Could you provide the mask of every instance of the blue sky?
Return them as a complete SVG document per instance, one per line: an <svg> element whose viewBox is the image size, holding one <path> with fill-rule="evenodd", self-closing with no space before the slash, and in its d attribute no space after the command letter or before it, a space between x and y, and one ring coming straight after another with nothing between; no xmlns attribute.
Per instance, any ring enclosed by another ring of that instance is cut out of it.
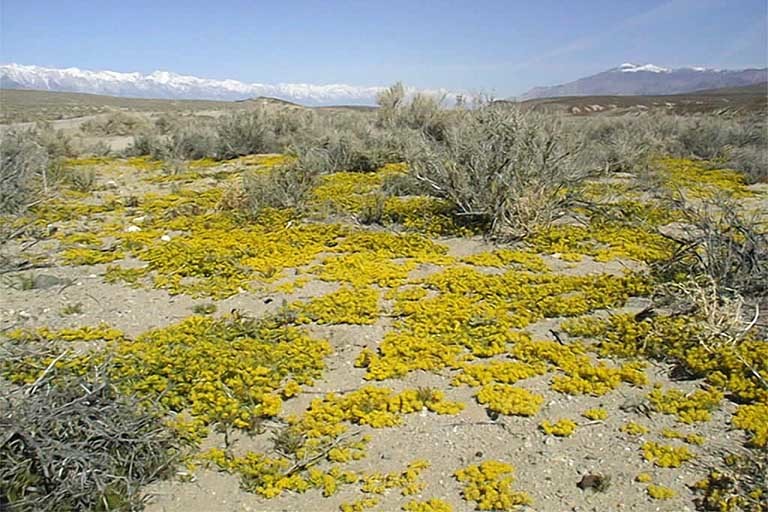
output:
<svg viewBox="0 0 768 512"><path fill-rule="evenodd" d="M768 9L766 0L539 0L527 2L510 0L446 1L360 1L128 0L0 0L0 62L76 68L149 72L160 69L210 78L231 78L247 82L346 83L356 85L387 85L398 80L420 88L444 88L490 93L500 97L521 93L533 86L560 83L605 70L625 62L648 63L673 67L690 65L723 68L766 67L768 59Z"/></svg>

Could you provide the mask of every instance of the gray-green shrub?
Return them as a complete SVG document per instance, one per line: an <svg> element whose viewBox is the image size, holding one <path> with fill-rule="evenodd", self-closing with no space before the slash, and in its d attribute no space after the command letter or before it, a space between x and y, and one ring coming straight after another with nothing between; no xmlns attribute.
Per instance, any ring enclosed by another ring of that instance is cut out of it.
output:
<svg viewBox="0 0 768 512"><path fill-rule="evenodd" d="M571 199L568 192L569 187L586 176L586 171L577 165L577 157L580 147L566 134L559 119L532 113L525 114L516 109L505 109L489 106L473 111L468 111L449 127L443 141L437 141L423 134L420 146L412 151L408 161L413 176L425 184L432 195L446 199L455 205L460 215L470 216L489 225L492 234L504 237L522 237L539 227L549 224L560 215Z"/></svg>

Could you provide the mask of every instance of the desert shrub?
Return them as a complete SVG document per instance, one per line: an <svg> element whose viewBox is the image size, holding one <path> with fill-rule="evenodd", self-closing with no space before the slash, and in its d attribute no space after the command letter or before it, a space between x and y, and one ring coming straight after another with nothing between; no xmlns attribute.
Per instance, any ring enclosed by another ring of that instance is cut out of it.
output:
<svg viewBox="0 0 768 512"><path fill-rule="evenodd" d="M272 114L270 123L278 142L278 146L282 147L288 145L293 141L301 134L311 132L313 126L317 124L317 116L314 111L301 109L282 108L275 110Z"/></svg>
<svg viewBox="0 0 768 512"><path fill-rule="evenodd" d="M141 487L163 475L174 460L177 449L172 436L160 419L145 406L128 397L121 396L101 372L80 377L53 370L32 384L3 391L0 395L0 483L0 509L16 511L103 510L134 510L142 506Z"/></svg>
<svg viewBox="0 0 768 512"><path fill-rule="evenodd" d="M290 148L304 150L312 149L326 153L331 171L373 172L385 164L400 161L404 157L403 144L404 139L396 129L388 130L380 130L373 126L372 119L368 116L356 113L339 113L338 115L317 119L307 131L292 138Z"/></svg>
<svg viewBox="0 0 768 512"><path fill-rule="evenodd" d="M677 139L682 156L696 156L701 158L710 159L720 158L726 156L730 150L747 146L760 145L764 146L768 141L760 122L743 118L728 118L711 115L686 118L678 118L678 130Z"/></svg>
<svg viewBox="0 0 768 512"><path fill-rule="evenodd" d="M96 183L96 174L94 169L90 167L78 167L68 170L64 180L75 190L81 192L88 192L92 191Z"/></svg>
<svg viewBox="0 0 768 512"><path fill-rule="evenodd" d="M145 129L134 136L133 141L123 153L127 156L150 156L151 158L159 160L165 158L168 151L168 146L165 138L157 129Z"/></svg>
<svg viewBox="0 0 768 512"><path fill-rule="evenodd" d="M151 125L161 134L168 134L174 129L189 121L176 114L170 113L165 113L155 117Z"/></svg>
<svg viewBox="0 0 768 512"><path fill-rule="evenodd" d="M436 141L425 135L421 139L421 145L413 150L407 161L414 177L425 183L432 195L449 200L462 216L471 216L488 224L492 234L507 237L521 237L555 220L571 200L568 188L585 177L586 173L576 166L576 155L579 149L566 135L559 120L552 117L489 106L475 111L468 111L446 131L445 141Z"/></svg>
<svg viewBox="0 0 768 512"><path fill-rule="evenodd" d="M80 154L85 155L89 155L99 157L104 157L108 156L112 153L112 149L106 142L102 141L98 141L91 144L86 145L81 149Z"/></svg>
<svg viewBox="0 0 768 512"><path fill-rule="evenodd" d="M55 159L77 156L77 152L74 147L72 139L61 130L55 130L50 123L44 122L38 122L33 130L24 133L44 148L50 158Z"/></svg>
<svg viewBox="0 0 768 512"><path fill-rule="evenodd" d="M292 208L299 211L303 210L312 190L318 183L318 179L323 169L327 168L327 156L318 150L308 150L298 155L290 163L272 168L266 171L258 171L245 177L243 183L246 199L244 203L248 213L256 216L266 208Z"/></svg>
<svg viewBox="0 0 768 512"><path fill-rule="evenodd" d="M99 116L93 119L89 119L80 125L80 130L84 133L96 136L123 136L133 134L147 126L148 122L144 117L126 112L117 111L104 116Z"/></svg>
<svg viewBox="0 0 768 512"><path fill-rule="evenodd" d="M378 109L377 114L380 124L384 126L389 126L395 123L399 109L405 100L406 93L404 85L400 82L398 82L377 94L377 101Z"/></svg>
<svg viewBox="0 0 768 512"><path fill-rule="evenodd" d="M408 196L429 195L429 189L425 182L418 179L411 173L393 173L385 176L382 181L381 190L386 196Z"/></svg>
<svg viewBox="0 0 768 512"><path fill-rule="evenodd" d="M217 120L215 127L217 142L215 157L224 160L246 155L273 152L279 150L273 128L270 122L270 116L266 108L260 108L252 111L235 113L225 116Z"/></svg>
<svg viewBox="0 0 768 512"><path fill-rule="evenodd" d="M756 450L744 453L734 453L720 449L722 460L716 466L710 467L705 477L694 484L691 488L697 496L694 500L696 510L717 512L726 511L742 511L757 512L764 511L768 505L768 479L765 478L768 473L768 450Z"/></svg>
<svg viewBox="0 0 768 512"><path fill-rule="evenodd" d="M695 203L677 199L675 206L683 215L677 234L666 233L667 237L671 238L679 244L679 248L669 266L696 278L704 277L713 281L721 292L733 291L745 296L763 295L768 292L768 234L765 228L757 219L748 217L730 197L716 197Z"/></svg>
<svg viewBox="0 0 768 512"><path fill-rule="evenodd" d="M169 134L163 159L190 160L216 156L219 149L220 142L219 135L215 128L206 123L197 121L187 123L183 124L175 129Z"/></svg>
<svg viewBox="0 0 768 512"><path fill-rule="evenodd" d="M754 183L768 182L768 141L764 144L752 145L735 148L729 151L727 158L727 165L733 169L741 171L745 174L747 182Z"/></svg>
<svg viewBox="0 0 768 512"><path fill-rule="evenodd" d="M582 140L584 149L580 155L580 163L585 167L606 172L628 172L639 173L646 170L652 158L670 149L671 135L675 129L674 121L670 116L645 114L637 116L625 116L614 118L583 118L572 120L567 127L574 138Z"/></svg>
<svg viewBox="0 0 768 512"><path fill-rule="evenodd" d="M35 200L40 192L44 190L49 180L49 172L51 164L51 159L45 147L37 141L32 131L22 132L10 131L5 133L0 141L0 213L18 213Z"/></svg>
<svg viewBox="0 0 768 512"><path fill-rule="evenodd" d="M406 90L402 83L399 82L377 94L377 103L379 107L377 111L377 119L379 126L389 129L396 128L408 128L422 131L428 136L437 140L442 140L448 127L449 121L449 114L442 106L445 97L437 97L421 93L416 93L410 98L406 98Z"/></svg>

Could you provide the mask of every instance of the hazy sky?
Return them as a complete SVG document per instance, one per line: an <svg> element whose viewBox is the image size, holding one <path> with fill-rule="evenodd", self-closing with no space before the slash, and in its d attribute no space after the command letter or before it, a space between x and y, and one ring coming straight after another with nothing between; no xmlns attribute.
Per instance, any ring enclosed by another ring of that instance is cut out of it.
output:
<svg viewBox="0 0 768 512"><path fill-rule="evenodd" d="M387 85L397 80L422 88L445 88L491 93L501 97L520 93L535 85L549 85L568 81L629 62L677 67L690 65L723 68L766 67L768 59L768 9L766 0L536 0L528 2L508 0L449 1L385 0L372 1L120 0L0 0L0 62L76 68L150 72L158 69L216 79L230 78L248 82L346 83L356 85Z"/></svg>

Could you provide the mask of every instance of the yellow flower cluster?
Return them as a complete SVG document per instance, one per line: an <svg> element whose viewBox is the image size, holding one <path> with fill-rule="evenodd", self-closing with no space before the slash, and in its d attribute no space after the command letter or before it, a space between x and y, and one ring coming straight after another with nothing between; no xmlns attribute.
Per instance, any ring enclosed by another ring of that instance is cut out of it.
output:
<svg viewBox="0 0 768 512"><path fill-rule="evenodd" d="M511 511L522 505L528 505L533 501L526 493L512 490L514 468L510 465L500 461L490 460L457 470L454 474L455 478L463 484L462 494L465 500L476 501L476 510L488 510Z"/></svg>
<svg viewBox="0 0 768 512"><path fill-rule="evenodd" d="M662 437L669 439L678 439L683 441L689 444L700 446L704 444L706 440L704 436L697 434L693 433L683 434L679 432L668 428L664 428L661 433Z"/></svg>
<svg viewBox="0 0 768 512"><path fill-rule="evenodd" d="M610 368L601 363L596 365L589 364L589 359L585 357L574 361L570 364L560 366L567 375L561 376L555 376L552 380L551 388L556 391L573 395L586 394L601 396L615 389L623 382L638 386L647 383L647 378L643 371L644 364L640 362L623 364L618 368ZM585 364L578 364L580 362Z"/></svg>
<svg viewBox="0 0 768 512"><path fill-rule="evenodd" d="M104 274L104 281L108 283L115 283L122 282L134 287L140 287L142 278L147 275L149 269L145 267L129 268L125 268L118 265L108 265Z"/></svg>
<svg viewBox="0 0 768 512"><path fill-rule="evenodd" d="M305 276L301 276L284 282L276 286L272 289L276 292L290 295L294 293L298 290L302 288L310 282L310 278Z"/></svg>
<svg viewBox="0 0 768 512"><path fill-rule="evenodd" d="M646 441L642 446L643 455L646 460L655 464L656 466L666 468L675 468L679 467L685 462L694 458L694 456L685 446L677 447L669 445L664 445L651 441Z"/></svg>
<svg viewBox="0 0 768 512"><path fill-rule="evenodd" d="M408 273L416 267L416 263L410 259L397 264L387 257L382 257L375 253L365 252L357 252L338 256L333 256L326 259L319 265L310 270L322 280L347 282L357 287L375 284L384 287L390 287L402 285L408 277Z"/></svg>
<svg viewBox="0 0 768 512"><path fill-rule="evenodd" d="M338 290L312 300L307 304L296 303L291 307L299 311L299 322L313 321L323 324L373 324L379 319L379 292L369 287L343 287Z"/></svg>
<svg viewBox="0 0 768 512"><path fill-rule="evenodd" d="M493 362L481 364L475 364L463 363L459 365L461 372L453 379L452 384L457 385L481 386L496 382L504 384L513 384L522 380L545 374L548 369L547 365L542 361L533 362L509 361L493 361Z"/></svg>
<svg viewBox="0 0 768 512"><path fill-rule="evenodd" d="M388 164L374 173L338 172L323 176L321 184L314 189L311 208L316 216L325 217L333 213L360 214L367 209L379 211L380 221L385 225L397 225L408 230L430 236L449 235L464 235L473 233L471 228L459 225L452 213L452 205L447 201L426 196L388 197L382 192L381 187L387 177L403 173L406 169L405 164Z"/></svg>
<svg viewBox="0 0 768 512"><path fill-rule="evenodd" d="M633 385L643 385L646 381L646 377L643 371L643 364L639 362L626 363L616 368L611 368L602 363L593 364L592 359L584 353L585 349L580 343L573 343L565 347L553 341L543 341L533 342L524 340L518 342L510 350L510 355L519 360L527 362L547 361L565 374L553 377L551 386L553 390L569 394L589 394L598 396L603 395L616 388L623 382L629 383Z"/></svg>
<svg viewBox="0 0 768 512"><path fill-rule="evenodd" d="M666 182L666 186L672 190L680 190L694 198L711 198L726 191L736 197L747 197L753 194L746 188L743 173L734 170L712 169L710 163L679 158L666 158L658 161L662 168L661 173Z"/></svg>
<svg viewBox="0 0 768 512"><path fill-rule="evenodd" d="M445 394L438 390L427 395L414 388L396 394L391 389L372 386L365 386L359 389L343 395L329 394L321 399L314 399L303 416L289 418L290 423L298 426L309 437L337 436L346 431L345 422L368 425L375 428L392 427L400 424L403 415L421 411L425 408L439 414L456 414L463 409L463 404L445 400Z"/></svg>
<svg viewBox="0 0 768 512"><path fill-rule="evenodd" d="M62 262L67 265L93 265L105 263L109 263L124 257L125 253L119 250L106 250L78 247L73 247L62 251L61 256Z"/></svg>
<svg viewBox="0 0 768 512"><path fill-rule="evenodd" d="M687 394L675 388L665 392L659 387L655 387L648 396L653 409L664 414L675 414L681 422L689 424L696 422L702 422L710 420L710 411L718 406L723 397L722 393L714 388L708 391L698 390Z"/></svg>
<svg viewBox="0 0 768 512"><path fill-rule="evenodd" d="M750 501L758 501L761 497L762 493L759 487L761 485L765 486L765 482L759 483L756 490L746 495L742 495L735 493L733 488L734 480L729 476L719 471L713 470L704 478L693 485L693 489L704 495L699 498L702 507L706 510L715 510L721 512L732 512L744 510L753 510L757 512L763 512L764 508L758 503L756 508L749 508Z"/></svg>
<svg viewBox="0 0 768 512"><path fill-rule="evenodd" d="M123 209L122 205L116 202L114 198L109 198L99 204L91 203L87 203L80 200L72 201L67 201L59 199L44 202L31 209L32 218L22 218L24 222L32 222L39 226L46 226L51 224L69 222L75 220L84 219L94 220L104 214L110 212L121 213Z"/></svg>
<svg viewBox="0 0 768 512"><path fill-rule="evenodd" d="M732 425L737 428L748 431L751 435L749 444L755 447L762 448L768 446L768 404L762 403L763 404L743 405L739 406L731 421Z"/></svg>
<svg viewBox="0 0 768 512"><path fill-rule="evenodd" d="M408 197L389 197L384 201L383 210L383 220L386 225L394 224L403 228L408 231L417 232L431 237L444 236L469 236L479 231L478 227L461 225L457 221L457 217L452 215L454 208L450 202L432 197L422 196L410 196Z"/></svg>
<svg viewBox="0 0 768 512"><path fill-rule="evenodd" d="M226 162L237 167L275 167L280 165L284 165L291 162L294 158L288 155L278 154L261 154L257 155L248 155L236 158Z"/></svg>
<svg viewBox="0 0 768 512"><path fill-rule="evenodd" d="M350 503L344 503L339 506L341 512L363 512L368 509L375 507L379 504L380 499L376 497L365 497Z"/></svg>
<svg viewBox="0 0 768 512"><path fill-rule="evenodd" d="M588 419L595 421L600 421L604 420L608 418L608 411L602 408L590 408L592 409L585 410L582 414L582 416Z"/></svg>
<svg viewBox="0 0 768 512"><path fill-rule="evenodd" d="M425 501L413 500L405 504L401 509L405 512L452 512L453 510L451 506L446 502L437 498L433 498Z"/></svg>
<svg viewBox="0 0 768 512"><path fill-rule="evenodd" d="M649 263L666 260L674 254L675 243L663 237L656 231L652 220L630 214L631 203L618 203L611 205L626 220L618 221L614 220L602 221L598 218L594 218L589 226L573 225L563 225L551 226L536 233L527 240L534 251L550 254L559 254L561 259L568 261L579 261L583 255L593 256L596 261L606 262L619 258L625 258ZM675 219L671 214L665 221L671 222Z"/></svg>
<svg viewBox="0 0 768 512"><path fill-rule="evenodd" d="M431 263L439 265L451 264L454 258L447 256L447 247L437 243L422 235L413 233L405 233L401 234L384 231L373 231L359 230L346 232L344 238L331 248L335 252L344 252L351 253L362 252L375 254L377 258L406 258L411 259L418 263Z"/></svg>
<svg viewBox="0 0 768 512"><path fill-rule="evenodd" d="M768 403L768 391L756 376L768 373L768 343L750 336L733 345L729 344L713 347L709 347L699 342L700 329L696 317L676 316L659 316L638 322L631 314L617 314L605 319L589 317L566 320L560 326L571 335L597 339L596 347L599 355L604 356L632 357L641 356L678 360L688 372L697 377L704 377L714 388L734 395L744 402ZM697 394L705 402L712 401L703 408L715 407L716 392L711 390L709 398ZM751 367L754 371L745 371Z"/></svg>
<svg viewBox="0 0 768 512"><path fill-rule="evenodd" d="M52 330L46 327L39 328L32 330L19 329L6 333L5 335L9 340L25 342L43 340L50 341L54 341L58 340L70 342L73 341L96 341L98 340L110 342L123 340L125 336L123 332L110 326L104 322L96 326L86 326L74 328L66 328L58 330Z"/></svg>
<svg viewBox="0 0 768 512"><path fill-rule="evenodd" d="M332 225L284 225L279 223L280 218L268 219L264 222L239 225L229 216L215 214L193 216L173 228L187 233L164 243L157 238L148 248L138 252L137 256L148 264L148 270L156 272L155 285L167 289L172 293L185 293L225 297L249 288L252 279L267 282L277 279L284 269L308 264L341 234L341 227ZM165 225L170 229L170 222Z"/></svg>
<svg viewBox="0 0 768 512"><path fill-rule="evenodd" d="M102 157L90 156L92 157L69 158L65 159L61 164L65 168L78 167L105 166L116 162L116 159L109 157Z"/></svg>
<svg viewBox="0 0 768 512"><path fill-rule="evenodd" d="M160 160L155 160L148 156L138 156L136 157L132 157L125 160L125 164L136 169L146 171L152 171L162 169L164 162Z"/></svg>
<svg viewBox="0 0 768 512"><path fill-rule="evenodd" d="M541 422L539 426L546 435L553 435L559 437L568 437L575 432L577 425L574 421L563 417L553 424L547 420Z"/></svg>
<svg viewBox="0 0 768 512"><path fill-rule="evenodd" d="M534 416L538 412L544 400L542 396L533 393L524 389L505 384L490 384L481 387L475 397L480 404L487 405L490 410L507 415Z"/></svg>
<svg viewBox="0 0 768 512"><path fill-rule="evenodd" d="M10 342L18 344L34 344L38 346L42 355L32 355L19 358L0 358L0 375L15 383L32 383L51 365L55 363L56 368L68 370L76 375L85 376L92 367L88 362L90 351L83 355L74 355L58 360L54 358L52 352L59 354L70 349L60 343L105 341L109 345L122 342L124 338L124 333L103 323L96 326L87 326L57 330L52 330L46 327L34 329L16 329L5 334L5 338Z"/></svg>
<svg viewBox="0 0 768 512"><path fill-rule="evenodd" d="M632 421L629 421L620 427L620 431L632 436L638 436L649 432L649 429L643 425Z"/></svg>
<svg viewBox="0 0 768 512"><path fill-rule="evenodd" d="M312 192L316 210L326 210L322 213L352 213L359 212L368 200L369 194L380 188L383 176L379 173L337 172L321 177L321 183Z"/></svg>
<svg viewBox="0 0 768 512"><path fill-rule="evenodd" d="M436 343L430 338L409 333L394 332L390 331L386 333L376 352L366 348L362 350L355 362L355 366L368 369L364 378L371 380L381 380L404 376L414 370L436 371L455 365L461 350L459 346L443 345Z"/></svg>
<svg viewBox="0 0 768 512"><path fill-rule="evenodd" d="M361 476L362 485L361 490L366 493L382 494L389 489L398 488L403 496L407 496L416 494L422 491L427 485L420 478L421 473L431 465L426 460L417 460L410 463L404 471L384 473L376 472L368 473Z"/></svg>
<svg viewBox="0 0 768 512"><path fill-rule="evenodd" d="M60 236L60 241L63 246L75 246L97 248L102 245L102 241L100 237L93 233L87 232L78 232Z"/></svg>
<svg viewBox="0 0 768 512"><path fill-rule="evenodd" d="M596 309L608 308L621 305L631 296L650 294L651 288L647 278L635 273L619 277L607 274L593 274L581 276L571 276L548 272L534 273L512 269L501 274L491 275L466 266L456 266L423 280L426 286L447 294L459 294L500 307L505 306L513 312L511 316L518 328L547 317L577 316Z"/></svg>
<svg viewBox="0 0 768 512"><path fill-rule="evenodd" d="M244 429L250 428L259 417L277 415L283 402L278 395L285 380L291 379L292 386L311 383L323 369L323 358L332 351L327 341L310 338L303 330L277 325L268 320L258 322L242 318L221 318L193 316L175 325L147 332L134 339L124 338L119 332L104 328L63 333L70 339L109 337L113 342L103 351L90 356L60 361L60 365L77 371L89 367L96 361L107 357L111 374L124 392L157 402L173 411L187 411L206 426L216 422ZM188 430L199 431L196 425L186 426Z"/></svg>
<svg viewBox="0 0 768 512"><path fill-rule="evenodd" d="M639 473L635 478L635 482L636 481L640 483L649 483L653 481L652 475L651 474L646 472L641 472L643 473Z"/></svg>
<svg viewBox="0 0 768 512"><path fill-rule="evenodd" d="M620 277L604 275L572 276L512 270L499 275L489 275L467 266L462 265L446 269L421 281L421 285L438 294L413 293L411 288L404 294L390 294L395 300L394 313L400 317L393 331L386 334L376 353L366 351L358 358L357 365L368 369L367 378L380 380L404 375L413 370L437 371L446 367L454 368L469 357L489 357L505 353L531 338L516 330L545 317L577 315L593 309L622 305L629 296L647 293L649 288L645 280L636 274ZM529 354L523 362L533 364L536 372L542 372L540 358L548 359L568 375L556 385L568 392L602 393L614 388L622 381L641 384L645 378L638 365L629 364L617 369L594 365L586 355L567 357L575 348L566 350L560 345L554 344L546 348L547 354ZM507 378L496 376L500 382L512 382L518 378L514 373L529 370L519 365L490 367L491 372L511 372ZM606 390L594 382L609 381Z"/></svg>
<svg viewBox="0 0 768 512"><path fill-rule="evenodd" d="M293 465L290 460L283 458L272 458L260 453L249 452L242 456L235 456L215 447L201 454L201 459L215 463L220 469L240 476L243 487L248 490L269 499L279 496L285 491L304 492L312 488L321 489L325 497L330 496L336 493L340 485L357 483L359 479L358 475L350 471L345 471L334 465L326 471L313 467L304 472L292 470Z"/></svg>
<svg viewBox="0 0 768 512"><path fill-rule="evenodd" d="M677 496L677 492L670 488L663 486L651 484L647 488L647 492L650 497L657 500L664 500L673 498Z"/></svg>
<svg viewBox="0 0 768 512"><path fill-rule="evenodd" d="M472 265L501 268L513 265L517 268L534 272L548 272L549 268L542 258L534 252L524 250L498 249L493 251L476 254L463 258L461 261Z"/></svg>

